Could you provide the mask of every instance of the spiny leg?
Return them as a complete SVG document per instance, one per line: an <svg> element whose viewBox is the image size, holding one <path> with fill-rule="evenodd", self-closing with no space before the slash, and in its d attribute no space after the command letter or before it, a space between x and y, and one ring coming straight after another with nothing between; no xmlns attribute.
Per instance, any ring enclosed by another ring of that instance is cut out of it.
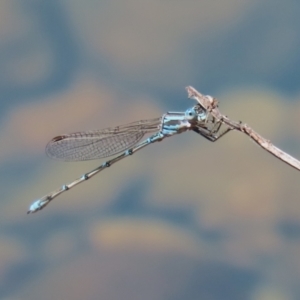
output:
<svg viewBox="0 0 300 300"><path fill-rule="evenodd" d="M133 154L137 151L155 142L160 141L165 137L160 131L130 149L127 150L121 154L105 162L101 165L95 169L83 175L79 178L75 180L68 184L63 185L62 187L46 195L32 203L27 213L33 213L38 211L44 208L48 204L55 198L61 194L69 190L75 186L89 179L110 166L122 159Z"/></svg>
<svg viewBox="0 0 300 300"><path fill-rule="evenodd" d="M215 122L214 125L210 131L212 134L218 133L222 124L219 120L218 122Z"/></svg>
<svg viewBox="0 0 300 300"><path fill-rule="evenodd" d="M220 138L230 131L234 129L233 128L227 127L224 131L219 134L217 133L220 131L220 127L219 130L215 133L217 134L214 134L215 139L214 141L218 140ZM220 123L221 125L223 124L221 123Z"/></svg>
<svg viewBox="0 0 300 300"><path fill-rule="evenodd" d="M211 132L203 128L201 128L197 127L193 129L193 131L199 134L208 140L212 142L214 142L216 140L214 136L211 135Z"/></svg>
<svg viewBox="0 0 300 300"><path fill-rule="evenodd" d="M215 124L212 129L204 128L200 127L196 127L192 130L195 132L201 135L207 139L212 142L214 142L220 138L224 135L231 130L233 130L233 128L227 127L224 131L219 134L218 134L220 131L223 124L223 123L219 121L220 122L215 123Z"/></svg>

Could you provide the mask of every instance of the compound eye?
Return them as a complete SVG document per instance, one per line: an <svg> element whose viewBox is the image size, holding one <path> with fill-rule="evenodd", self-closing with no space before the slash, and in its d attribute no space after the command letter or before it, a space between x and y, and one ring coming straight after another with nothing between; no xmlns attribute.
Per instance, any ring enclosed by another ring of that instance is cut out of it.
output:
<svg viewBox="0 0 300 300"><path fill-rule="evenodd" d="M196 120L197 116L197 114L194 109L188 109L185 114L187 120L190 121Z"/></svg>

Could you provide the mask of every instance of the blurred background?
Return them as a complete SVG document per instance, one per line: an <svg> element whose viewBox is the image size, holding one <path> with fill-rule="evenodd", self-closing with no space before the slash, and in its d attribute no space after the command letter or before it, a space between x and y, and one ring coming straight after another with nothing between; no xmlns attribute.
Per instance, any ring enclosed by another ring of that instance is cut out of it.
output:
<svg viewBox="0 0 300 300"><path fill-rule="evenodd" d="M1 199L0 204L0 299L11 300L26 299L82 299L163 300L234 299L265 300L300 299L300 173L268 154L239 132L232 132L213 144L193 132L179 135L148 147L59 197L44 210L36 214L25 215L31 202L99 165L102 161L70 163L50 160L43 150L50 139L59 134L109 127L143 119L158 117L168 111L184 111L195 103L187 98L185 86L190 85L219 99L221 111L234 120L243 120L277 146L300 159L300 64L299 1L179 0L123 1L81 0L2 0L0 4L0 174Z"/></svg>

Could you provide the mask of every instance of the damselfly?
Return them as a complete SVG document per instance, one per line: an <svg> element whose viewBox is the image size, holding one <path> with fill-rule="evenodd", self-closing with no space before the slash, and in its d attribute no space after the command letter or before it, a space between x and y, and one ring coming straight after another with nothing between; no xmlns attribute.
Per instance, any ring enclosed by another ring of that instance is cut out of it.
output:
<svg viewBox="0 0 300 300"><path fill-rule="evenodd" d="M199 103L183 112L168 112L158 118L139 121L107 129L83 132L61 135L54 138L50 141L46 147L46 152L49 157L66 161L80 161L96 159L117 155L113 158L105 162L95 169L83 175L77 179L48 194L37 200L30 206L28 213L37 212L43 208L56 197L80 183L89 179L103 170L124 158L133 154L139 150L155 142L160 141L168 137L188 131L193 131L213 142L218 139L233 128L225 124L210 113L211 109L218 110L216 100L210 96L204 96L200 100L196 99ZM145 134L153 134L149 137L141 142L140 141Z"/></svg>

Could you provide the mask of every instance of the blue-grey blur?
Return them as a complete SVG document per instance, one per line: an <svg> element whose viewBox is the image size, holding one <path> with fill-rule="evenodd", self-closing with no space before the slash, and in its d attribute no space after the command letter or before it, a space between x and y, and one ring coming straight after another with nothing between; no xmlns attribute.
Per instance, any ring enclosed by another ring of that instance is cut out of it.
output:
<svg viewBox="0 0 300 300"><path fill-rule="evenodd" d="M259 148L244 135L233 131L213 144L192 132L170 138L161 143L156 143L127 158L90 180L55 199L45 210L33 215L26 215L29 203L102 164L103 160L71 163L51 160L44 153L48 141L60 134L104 128L157 117L168 111L184 111L195 103L187 98L185 87L191 85L204 94L212 95L219 100L221 112L236 120L242 120L277 146L300 159L300 1L184 0L127 0L63 0L2 0L0 4L0 148L0 299L44 300L53 299L189 300L208 299L279 300L300 299L300 173Z"/></svg>

